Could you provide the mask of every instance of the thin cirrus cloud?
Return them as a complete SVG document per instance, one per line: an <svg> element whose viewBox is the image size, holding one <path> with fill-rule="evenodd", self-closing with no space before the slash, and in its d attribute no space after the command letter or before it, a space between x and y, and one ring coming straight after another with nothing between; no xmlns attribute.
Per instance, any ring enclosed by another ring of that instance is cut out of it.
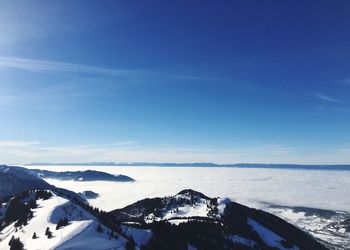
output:
<svg viewBox="0 0 350 250"><path fill-rule="evenodd" d="M40 143L37 141L0 141L0 147L2 148L6 148L21 147L25 147L30 146L37 145Z"/></svg>
<svg viewBox="0 0 350 250"><path fill-rule="evenodd" d="M339 103L345 103L345 101L339 99L333 98L323 94L316 92L312 94L314 95L313 96L319 99L330 102Z"/></svg>
<svg viewBox="0 0 350 250"><path fill-rule="evenodd" d="M116 69L112 69L106 68L87 65L63 62L52 61L23 58L13 57L0 57L0 68L9 68L29 71L38 72L61 72L82 73L101 74L105 74L117 76L126 76L138 74L143 73L143 74L150 73L144 71L136 70Z"/></svg>
<svg viewBox="0 0 350 250"><path fill-rule="evenodd" d="M29 71L34 72L57 72L78 73L93 74L115 76L121 77L125 77L158 78L168 78L182 80L205 81L229 81L229 79L220 78L196 75L189 75L177 74L173 75L169 74L163 74L156 71L150 70L128 69L117 69L94 66L89 65L66 62L33 59L29 58L11 57L0 57L0 68L5 68L12 69Z"/></svg>

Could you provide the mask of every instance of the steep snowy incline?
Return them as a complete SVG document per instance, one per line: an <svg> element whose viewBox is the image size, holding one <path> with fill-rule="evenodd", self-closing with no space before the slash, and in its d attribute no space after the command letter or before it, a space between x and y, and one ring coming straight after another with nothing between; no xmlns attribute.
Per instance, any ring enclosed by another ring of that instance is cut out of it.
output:
<svg viewBox="0 0 350 250"><path fill-rule="evenodd" d="M99 225L96 218L82 208L66 199L54 194L51 198L46 200L41 199L37 200L37 208L33 209L33 217L29 220L27 225L16 228L13 223L4 228L0 233L0 249L9 249L8 243L12 237L18 238L23 242L25 249L29 250L46 249L109 249L122 249L127 241L121 236L115 234L112 238L108 233L111 231L102 225L99 233L96 229ZM56 227L59 220L64 218L68 219L69 223L56 231ZM48 237L45 233L48 227L53 237ZM35 232L37 238L32 238Z"/></svg>

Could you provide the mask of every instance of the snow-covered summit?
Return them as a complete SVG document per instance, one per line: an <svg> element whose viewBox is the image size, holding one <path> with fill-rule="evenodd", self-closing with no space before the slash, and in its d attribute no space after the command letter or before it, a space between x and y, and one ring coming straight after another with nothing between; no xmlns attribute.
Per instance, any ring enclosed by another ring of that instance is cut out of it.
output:
<svg viewBox="0 0 350 250"><path fill-rule="evenodd" d="M309 235L281 219L271 214L259 210L253 209L231 201L230 199L215 198L211 198L199 192L190 189L186 189L173 196L158 198L146 199L139 201L124 208L115 210L109 213L124 224L137 223L142 230L151 230L153 235L147 244L148 249L189 249L189 245L194 249L278 249L282 250L315 249L319 250L327 248L317 242ZM169 243L169 239L174 239L175 243Z"/></svg>
<svg viewBox="0 0 350 250"><path fill-rule="evenodd" d="M115 210L111 212L116 218L123 220L131 219L136 221L141 219L149 223L154 221L167 220L172 220L191 217L200 217L213 218L220 217L225 207L225 202L229 201L215 198L211 198L199 192L189 189L185 189L173 196L169 196L161 198L146 199L139 201L124 208Z"/></svg>

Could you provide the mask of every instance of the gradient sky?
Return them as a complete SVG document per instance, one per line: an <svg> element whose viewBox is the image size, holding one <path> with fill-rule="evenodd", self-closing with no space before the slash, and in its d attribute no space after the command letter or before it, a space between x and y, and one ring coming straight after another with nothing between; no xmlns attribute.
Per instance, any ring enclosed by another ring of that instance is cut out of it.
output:
<svg viewBox="0 0 350 250"><path fill-rule="evenodd" d="M116 161L199 162L236 163L240 162L329 164L350 162L350 1L262 1L93 1L9 1L0 2L0 163Z"/></svg>

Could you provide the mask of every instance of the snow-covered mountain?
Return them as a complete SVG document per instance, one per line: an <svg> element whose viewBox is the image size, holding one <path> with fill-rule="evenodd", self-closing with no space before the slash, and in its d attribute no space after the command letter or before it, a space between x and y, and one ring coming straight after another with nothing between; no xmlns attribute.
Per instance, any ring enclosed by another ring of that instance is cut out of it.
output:
<svg viewBox="0 0 350 250"><path fill-rule="evenodd" d="M310 235L279 218L273 215L260 210L252 209L226 199L210 198L199 192L190 189L184 190L173 196L160 198L145 199L130 205L122 209L118 209L110 212L117 220L127 224L136 223L140 228L151 230L153 236L144 248L147 249L194 249L305 249L327 249L325 246L320 244ZM169 242L170 238L174 240Z"/></svg>
<svg viewBox="0 0 350 250"><path fill-rule="evenodd" d="M2 202L0 210L0 249L10 249L9 244L23 244L25 249L156 249L280 249L284 250L311 249L323 250L327 248L317 242L309 235L289 224L277 217L262 211L252 209L230 201L226 199L210 198L201 193L191 190L184 190L174 196L142 200L123 209L116 210L108 214L77 201L73 201L52 191L38 191L25 192Z"/></svg>
<svg viewBox="0 0 350 250"><path fill-rule="evenodd" d="M93 215L84 208L66 198L59 196L51 191L30 191L12 198L1 206L0 227L0 249L10 249L9 243L11 239L19 239L23 244L25 249L31 249L35 250L40 249L123 249L128 241L126 238L101 223L101 220ZM39 193L45 193L50 195L39 196ZM30 207L30 209L19 209L19 207ZM18 223L23 217L26 212L25 218L22 222Z"/></svg>
<svg viewBox="0 0 350 250"><path fill-rule="evenodd" d="M186 189L173 196L158 198L146 199L139 201L124 208L115 210L110 213L117 219L123 221L147 222L148 223L156 221L166 220L176 224L185 220L183 218L192 217L197 217L220 218L226 205L231 200L227 199L212 199L199 192L188 189Z"/></svg>

